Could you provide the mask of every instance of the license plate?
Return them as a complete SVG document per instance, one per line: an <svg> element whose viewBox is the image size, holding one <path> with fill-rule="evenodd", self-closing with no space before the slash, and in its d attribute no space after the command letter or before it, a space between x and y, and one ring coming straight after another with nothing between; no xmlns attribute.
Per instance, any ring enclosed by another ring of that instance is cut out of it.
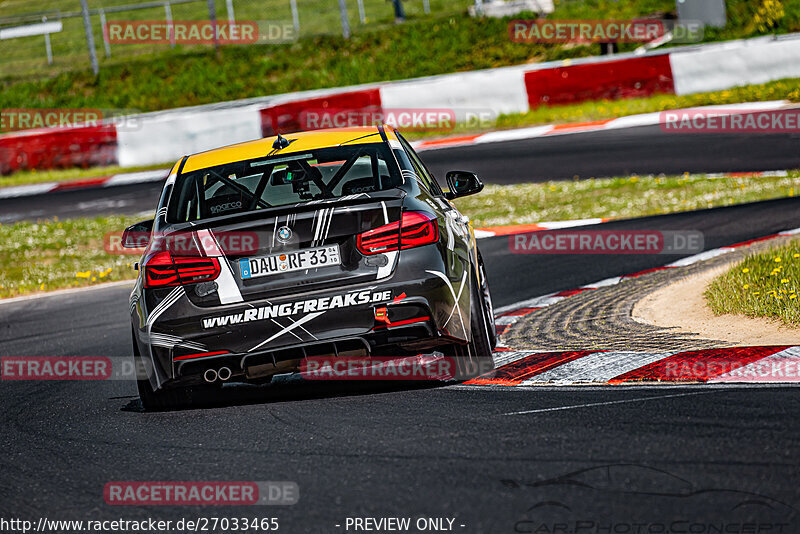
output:
<svg viewBox="0 0 800 534"><path fill-rule="evenodd" d="M339 265L341 264L338 244L328 246L276 254L260 257L241 259L239 263L241 276L242 279L249 279L277 274L316 268Z"/></svg>

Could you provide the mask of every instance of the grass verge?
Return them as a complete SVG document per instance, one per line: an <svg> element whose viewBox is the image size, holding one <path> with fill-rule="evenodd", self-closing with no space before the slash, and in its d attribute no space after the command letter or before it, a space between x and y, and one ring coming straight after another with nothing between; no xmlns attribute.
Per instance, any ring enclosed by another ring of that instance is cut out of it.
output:
<svg viewBox="0 0 800 534"><path fill-rule="evenodd" d="M691 175L664 177L632 177L487 187L481 194L456 201L461 210L471 218L476 227L596 217L626 218L729 205L794 195L800 191L800 171L795 171L785 178L763 178L748 176L710 180L706 175ZM110 281L133 279L137 275L131 265L139 258L107 254L103 246L104 236L109 232L118 232L137 221L140 217L104 217L17 223L0 226L0 298L65 288L84 287Z"/></svg>
<svg viewBox="0 0 800 534"><path fill-rule="evenodd" d="M738 314L753 317L775 318L788 325L796 326L800 325L800 307L798 293L800 289L800 240L793 240L789 244L762 253L751 255L711 282L704 295L713 312L718 315L727 314Z"/></svg>
<svg viewBox="0 0 800 534"><path fill-rule="evenodd" d="M513 185L487 185L483 192L477 195L456 200L459 209L470 217L476 227L531 223L596 217L611 218L631 218L724 206L790 196L800 195L800 171L790 171L787 176L773 178L749 176L710 178L704 174L685 174L681 176L633 177L577 180Z"/></svg>
<svg viewBox="0 0 800 534"><path fill-rule="evenodd" d="M104 217L17 223L0 226L0 297L5 298L31 293L94 285L101 283L136 278L132 265L138 258L133 256L113 255L106 253L103 243L104 236L110 232L119 232L141 218L135 217L110 216Z"/></svg>
<svg viewBox="0 0 800 534"><path fill-rule="evenodd" d="M518 64L599 55L600 45L523 44L511 42L508 35L508 19L470 18L464 9L472 2L464 0L431 3L437 16L422 15L417 2L407 23L393 26L388 2L368 0L368 11L381 14L373 27L354 25L356 32L348 41L339 36L338 15L333 0L318 1L300 24L305 27L311 19L333 34L305 36L293 44L225 46L218 57L210 47L142 50L135 45L115 45L112 58L102 61L98 77L88 69L83 38L74 38L74 48L60 50L56 42L58 65L38 72L31 78L29 69L8 62L26 55L10 50L2 62L8 75L0 77L0 108L44 107L134 109L149 111L311 89L401 79ZM765 3L748 0L726 0L729 15L726 28L707 30L705 41L800 31L800 0L771 0L770 5L779 4L780 9L765 9ZM627 19L650 15L661 16L675 12L674 0L632 0L621 2L605 0L567 1L558 1L551 19ZM251 13L244 5L236 10L239 16L263 19L265 13L286 17L287 1L271 7L255 2ZM28 51L38 49L40 41L33 39L8 44ZM68 33L82 37L80 19L70 19ZM636 49L637 43L619 45L622 52ZM202 4L198 4L196 16L180 15L189 18L202 18ZM152 15L139 14L146 18L160 18L158 5ZM19 11L29 11L30 5L21 3ZM47 0L40 8L53 4L55 0Z"/></svg>

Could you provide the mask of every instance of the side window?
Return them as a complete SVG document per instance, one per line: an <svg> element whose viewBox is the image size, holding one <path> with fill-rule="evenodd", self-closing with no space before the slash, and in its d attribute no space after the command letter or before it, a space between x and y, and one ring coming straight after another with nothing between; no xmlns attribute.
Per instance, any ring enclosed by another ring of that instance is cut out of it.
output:
<svg viewBox="0 0 800 534"><path fill-rule="evenodd" d="M407 141L398 133L396 134L409 158L417 174L420 178L423 184L428 191L435 196L442 197L443 193L435 179Z"/></svg>

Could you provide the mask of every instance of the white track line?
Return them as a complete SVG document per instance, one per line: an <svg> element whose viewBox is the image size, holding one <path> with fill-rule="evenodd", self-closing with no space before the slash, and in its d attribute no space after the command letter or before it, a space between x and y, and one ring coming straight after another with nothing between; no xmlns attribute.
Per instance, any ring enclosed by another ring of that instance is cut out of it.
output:
<svg viewBox="0 0 800 534"><path fill-rule="evenodd" d="M707 394L722 391L724 390L714 389L716 390L709 390L672 394L647 397L590 403L549 408L538 409L505 413L500 415L507 416L543 413L601 406L648 401L653 400L658 400L667 398L682 397Z"/></svg>

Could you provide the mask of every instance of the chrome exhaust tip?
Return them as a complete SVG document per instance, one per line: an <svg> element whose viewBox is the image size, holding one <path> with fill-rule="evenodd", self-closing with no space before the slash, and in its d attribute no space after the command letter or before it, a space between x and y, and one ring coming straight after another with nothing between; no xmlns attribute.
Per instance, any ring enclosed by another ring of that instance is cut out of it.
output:
<svg viewBox="0 0 800 534"><path fill-rule="evenodd" d="M218 370L217 375L217 377L222 381L226 381L231 378L232 373L229 367L222 367Z"/></svg>
<svg viewBox="0 0 800 534"><path fill-rule="evenodd" d="M218 372L213 369L207 369L204 373L203 375L204 379L207 383L212 383L216 381L218 377Z"/></svg>

